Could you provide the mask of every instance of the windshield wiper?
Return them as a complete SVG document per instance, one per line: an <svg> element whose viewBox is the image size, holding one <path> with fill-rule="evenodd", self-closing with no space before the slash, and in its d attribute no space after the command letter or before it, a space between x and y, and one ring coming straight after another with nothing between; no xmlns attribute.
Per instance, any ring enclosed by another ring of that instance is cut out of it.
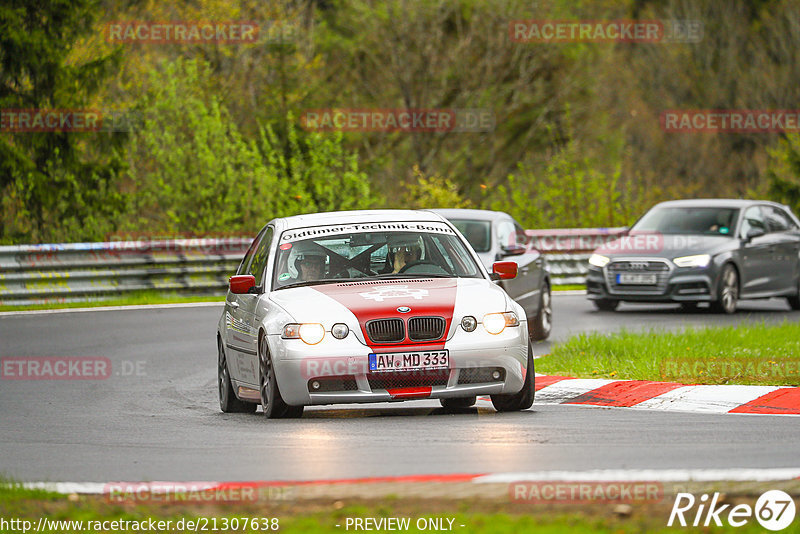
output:
<svg viewBox="0 0 800 534"><path fill-rule="evenodd" d="M370 279L405 278L457 278L457 275L443 274L435 274L413 273L388 273L384 274L381 274L370 277Z"/></svg>

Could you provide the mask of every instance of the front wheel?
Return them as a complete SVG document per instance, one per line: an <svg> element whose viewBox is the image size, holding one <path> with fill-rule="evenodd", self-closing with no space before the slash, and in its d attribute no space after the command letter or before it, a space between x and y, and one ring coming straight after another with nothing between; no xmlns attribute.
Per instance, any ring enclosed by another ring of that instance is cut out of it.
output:
<svg viewBox="0 0 800 534"><path fill-rule="evenodd" d="M540 305L538 313L533 319L529 319L529 335L532 340L537 341L543 340L548 338L551 332L552 326L552 298L549 284L545 283L542 287L540 297Z"/></svg>
<svg viewBox="0 0 800 534"><path fill-rule="evenodd" d="M531 407L534 399L534 388L535 384L533 356L533 352L532 347L529 342L528 349L527 368L524 382L522 388L518 393L509 395L491 395L491 400L493 405L498 412L519 411L527 409Z"/></svg>
<svg viewBox="0 0 800 534"><path fill-rule="evenodd" d="M800 310L800 279L798 279L797 289L797 293L793 296L787 297L788 302L790 306L793 310Z"/></svg>
<svg viewBox="0 0 800 534"><path fill-rule="evenodd" d="M297 418L302 416L304 406L291 406L285 403L281 396L276 377L275 371L267 345L263 333L259 338L258 348L259 360L260 396L264 414L268 419L285 418Z"/></svg>
<svg viewBox="0 0 800 534"><path fill-rule="evenodd" d="M718 313L733 314L736 310L738 302L739 287L737 270L730 264L726 264L723 269L718 282L717 300L711 303L712 310Z"/></svg>
<svg viewBox="0 0 800 534"><path fill-rule="evenodd" d="M226 358L220 338L218 341L218 381L219 403L221 411L225 413L253 413L256 409L256 404L239 400L235 395L231 381Z"/></svg>

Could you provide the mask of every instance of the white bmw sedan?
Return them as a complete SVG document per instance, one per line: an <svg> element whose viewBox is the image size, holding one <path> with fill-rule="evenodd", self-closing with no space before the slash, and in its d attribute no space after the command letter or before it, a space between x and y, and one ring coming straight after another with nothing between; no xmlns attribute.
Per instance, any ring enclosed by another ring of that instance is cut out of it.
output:
<svg viewBox="0 0 800 534"><path fill-rule="evenodd" d="M223 412L254 412L259 403L268 418L299 417L305 405L438 399L446 409L470 407L479 395L489 395L498 411L524 410L532 405L534 394L533 358L524 310L492 281L517 276L515 262L496 262L490 275L461 235L444 217L428 211L377 210L312 214L272 220L257 234L231 281L217 333L219 400Z"/></svg>

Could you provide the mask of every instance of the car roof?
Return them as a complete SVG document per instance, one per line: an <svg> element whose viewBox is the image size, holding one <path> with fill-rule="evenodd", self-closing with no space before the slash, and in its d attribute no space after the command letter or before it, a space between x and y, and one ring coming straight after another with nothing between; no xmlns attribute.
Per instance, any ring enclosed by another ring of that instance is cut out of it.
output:
<svg viewBox="0 0 800 534"><path fill-rule="evenodd" d="M304 227L351 223L357 224L381 221L393 221L444 222L443 217L430 211L420 210L381 209L379 210L361 210L326 212L299 215L282 218L274 220L280 222L283 229L306 228Z"/></svg>
<svg viewBox="0 0 800 534"><path fill-rule="evenodd" d="M449 219L483 220L487 221L491 221L503 218L513 219L510 215L504 212L488 210L470 209L456 209L431 209L430 211L437 213Z"/></svg>
<svg viewBox="0 0 800 534"><path fill-rule="evenodd" d="M656 207L715 207L742 208L760 204L767 204L779 207L783 207L782 205L774 202L763 200L735 199L724 199L715 198L711 199L687 199L662 202L656 205Z"/></svg>

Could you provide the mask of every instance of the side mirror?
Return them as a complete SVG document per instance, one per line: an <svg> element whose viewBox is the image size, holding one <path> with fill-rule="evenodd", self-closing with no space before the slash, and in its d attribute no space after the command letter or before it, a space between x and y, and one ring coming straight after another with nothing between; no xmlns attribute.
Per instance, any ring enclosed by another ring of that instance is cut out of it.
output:
<svg viewBox="0 0 800 534"><path fill-rule="evenodd" d="M754 227L749 229L747 233L745 238L746 242L750 242L754 238L762 236L766 234L765 229L761 228Z"/></svg>
<svg viewBox="0 0 800 534"><path fill-rule="evenodd" d="M493 265L493 278L500 279L512 279L517 276L518 268L517 264L514 262L495 262Z"/></svg>
<svg viewBox="0 0 800 534"><path fill-rule="evenodd" d="M514 244L515 245L505 246L501 247L503 257L504 256L515 256L524 254L527 250L525 246Z"/></svg>
<svg viewBox="0 0 800 534"><path fill-rule="evenodd" d="M229 282L230 291L235 294L244 294L249 293L251 289L255 286L255 277L252 275L238 275L230 277Z"/></svg>

